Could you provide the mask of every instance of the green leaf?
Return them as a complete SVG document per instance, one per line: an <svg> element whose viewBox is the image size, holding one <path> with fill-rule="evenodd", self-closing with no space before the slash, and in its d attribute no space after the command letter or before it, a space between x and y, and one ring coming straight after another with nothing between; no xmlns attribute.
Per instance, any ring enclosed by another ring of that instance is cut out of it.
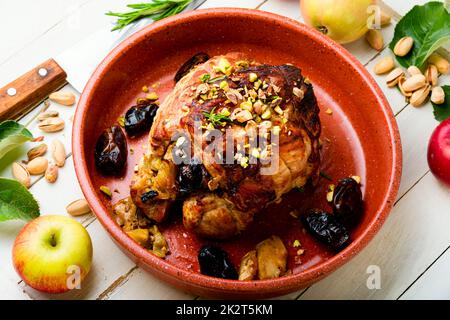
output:
<svg viewBox="0 0 450 320"><path fill-rule="evenodd" d="M32 133L22 125L12 120L6 120L0 124L0 159L9 151L26 142L33 139Z"/></svg>
<svg viewBox="0 0 450 320"><path fill-rule="evenodd" d="M13 220L15 219L28 220L34 219L40 215L39 209L39 205L30 192L21 184L18 181L4 178L0 178L0 221Z"/></svg>
<svg viewBox="0 0 450 320"><path fill-rule="evenodd" d="M414 39L414 45L409 54L404 57L400 57L396 56L397 61L405 68L414 65L420 68L424 65L428 57L437 49L450 39L450 15L442 2L433 1L421 6L416 5L400 20L395 29L394 37L389 47L392 51L396 44L402 37L409 36Z"/></svg>
<svg viewBox="0 0 450 320"><path fill-rule="evenodd" d="M443 89L445 94L445 99L444 103L439 105L432 103L433 105L435 119L441 122L449 118L450 118L450 85L445 85L447 86L442 86Z"/></svg>

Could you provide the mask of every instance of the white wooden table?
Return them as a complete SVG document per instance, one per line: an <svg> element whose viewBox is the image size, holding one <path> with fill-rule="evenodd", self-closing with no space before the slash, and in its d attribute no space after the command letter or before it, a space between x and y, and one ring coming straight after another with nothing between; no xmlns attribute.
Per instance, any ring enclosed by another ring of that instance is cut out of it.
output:
<svg viewBox="0 0 450 320"><path fill-rule="evenodd" d="M397 90L387 89L382 77L374 76L387 96L397 120L403 144L403 175L397 201L391 214L380 232L359 255L327 278L305 290L282 297L288 299L415 299L450 298L450 201L450 190L439 183L430 172L426 160L426 150L429 136L437 124L433 117L430 104L420 108L409 107ZM1 18L0 25L2 42L0 53L0 87L41 62L58 54L111 21L104 13L109 10L120 11L133 0L72 0L68 1L48 0L25 0L20 2L12 1L0 1ZM11 250L14 239L25 223L17 221L0 223L0 299L160 299L197 298L169 286L140 269L116 247L93 215L78 218L86 227L92 237L94 248L93 270L83 284L81 290L75 290L67 294L55 296L39 293L24 284L14 272L11 262ZM30 190L40 202L42 214L65 214L65 206L72 201L82 197L75 175L71 158L60 172L60 178L54 186L36 178ZM236 6L254 8L273 12L301 20L298 0L208 0L201 7ZM391 54L387 48L380 53L370 49L363 39L346 47L371 71L377 56ZM56 106L68 124L63 133L46 135L47 143L56 137L64 141L66 148L70 150L71 117L75 108ZM0 175L10 177L10 163L24 158L27 145L0 160ZM399 13L404 14L415 4L427 1L401 0L384 1ZM369 289L366 284L374 265L380 268L381 289ZM387 44L391 40L394 25L383 30ZM38 133L35 123L29 127L32 132ZM447 76L440 81L449 84Z"/></svg>

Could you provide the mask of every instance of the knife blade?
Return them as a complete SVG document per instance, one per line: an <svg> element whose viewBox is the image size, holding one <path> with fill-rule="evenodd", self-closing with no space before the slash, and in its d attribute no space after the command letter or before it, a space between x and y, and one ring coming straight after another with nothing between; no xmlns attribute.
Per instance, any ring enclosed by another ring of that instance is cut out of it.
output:
<svg viewBox="0 0 450 320"><path fill-rule="evenodd" d="M88 37L80 41L64 52L34 68L17 79L0 89L0 121L7 119L17 119L21 117L31 110L43 100L52 92L63 86L64 84L69 83L81 94L88 80L95 69L111 50L128 37L137 31L153 22L150 18L145 18L131 24L124 29L119 31L111 32L113 25L106 26L98 30ZM198 8L207 0L195 0L183 11L190 11Z"/></svg>

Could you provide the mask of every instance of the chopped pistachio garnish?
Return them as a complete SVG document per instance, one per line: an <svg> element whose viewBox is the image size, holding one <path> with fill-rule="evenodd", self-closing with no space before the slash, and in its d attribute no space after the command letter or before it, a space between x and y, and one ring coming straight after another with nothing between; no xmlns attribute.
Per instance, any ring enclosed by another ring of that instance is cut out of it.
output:
<svg viewBox="0 0 450 320"><path fill-rule="evenodd" d="M220 84L219 86L222 90L227 91L229 90L229 86L227 81L225 80L223 80Z"/></svg>
<svg viewBox="0 0 450 320"><path fill-rule="evenodd" d="M150 100L157 100L159 97L157 93L156 92L152 92L149 94L147 94L146 98Z"/></svg>
<svg viewBox="0 0 450 320"><path fill-rule="evenodd" d="M301 98L303 98L304 94L302 90L297 87L294 87L293 90L293 94L298 97Z"/></svg>
<svg viewBox="0 0 450 320"><path fill-rule="evenodd" d="M148 93L149 91L148 87L145 85L142 87L142 91L145 93Z"/></svg>
<svg viewBox="0 0 450 320"><path fill-rule="evenodd" d="M99 187L100 191L106 195L107 196L111 198L112 196L111 189L110 191L109 187L103 185Z"/></svg>
<svg viewBox="0 0 450 320"><path fill-rule="evenodd" d="M258 75L255 73L250 73L249 76L249 81L253 83L254 82L258 79Z"/></svg>
<svg viewBox="0 0 450 320"><path fill-rule="evenodd" d="M220 113L214 113L215 109L215 106L209 113L205 111L203 114L207 119L213 126L214 127L223 126L228 122L232 122L230 118Z"/></svg>
<svg viewBox="0 0 450 320"><path fill-rule="evenodd" d="M262 81L260 80L258 80L254 82L254 89L257 90L261 87L262 83Z"/></svg>
<svg viewBox="0 0 450 320"><path fill-rule="evenodd" d="M266 112L265 110L261 116L262 119L266 120L271 118L272 114L270 109L267 109Z"/></svg>
<svg viewBox="0 0 450 320"><path fill-rule="evenodd" d="M206 73L199 77L199 78L203 83L208 82L206 81L210 80L210 75Z"/></svg>
<svg viewBox="0 0 450 320"><path fill-rule="evenodd" d="M249 110L247 111L252 112L253 108L253 105L251 101L249 100L245 101L240 104L240 107L244 110Z"/></svg>
<svg viewBox="0 0 450 320"><path fill-rule="evenodd" d="M223 58L222 57L219 61L218 65L214 67L214 70L222 73L226 75L230 75L232 70L231 65L227 59Z"/></svg>
<svg viewBox="0 0 450 320"><path fill-rule="evenodd" d="M287 118L282 118L282 123L285 124L289 121L288 120Z"/></svg>
<svg viewBox="0 0 450 320"><path fill-rule="evenodd" d="M231 113L228 108L223 108L220 112L220 114L226 117L228 117L232 114Z"/></svg>
<svg viewBox="0 0 450 320"><path fill-rule="evenodd" d="M309 78L305 77L304 79L304 83L307 84L311 84L311 82Z"/></svg>
<svg viewBox="0 0 450 320"><path fill-rule="evenodd" d="M280 115L284 114L283 113L283 111L280 106L276 106L274 109L274 111Z"/></svg>
<svg viewBox="0 0 450 320"><path fill-rule="evenodd" d="M294 240L293 245L294 248L300 247L301 245L300 241L298 240Z"/></svg>

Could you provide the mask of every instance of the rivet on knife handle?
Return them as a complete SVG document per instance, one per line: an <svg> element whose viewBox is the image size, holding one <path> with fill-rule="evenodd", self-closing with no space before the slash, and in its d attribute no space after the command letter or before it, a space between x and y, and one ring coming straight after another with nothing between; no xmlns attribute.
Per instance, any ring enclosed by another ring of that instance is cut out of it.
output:
<svg viewBox="0 0 450 320"><path fill-rule="evenodd" d="M17 79L0 89L0 121L8 119L15 119L25 114L54 91L66 84L66 73L53 59L49 59L40 65L26 73Z"/></svg>

